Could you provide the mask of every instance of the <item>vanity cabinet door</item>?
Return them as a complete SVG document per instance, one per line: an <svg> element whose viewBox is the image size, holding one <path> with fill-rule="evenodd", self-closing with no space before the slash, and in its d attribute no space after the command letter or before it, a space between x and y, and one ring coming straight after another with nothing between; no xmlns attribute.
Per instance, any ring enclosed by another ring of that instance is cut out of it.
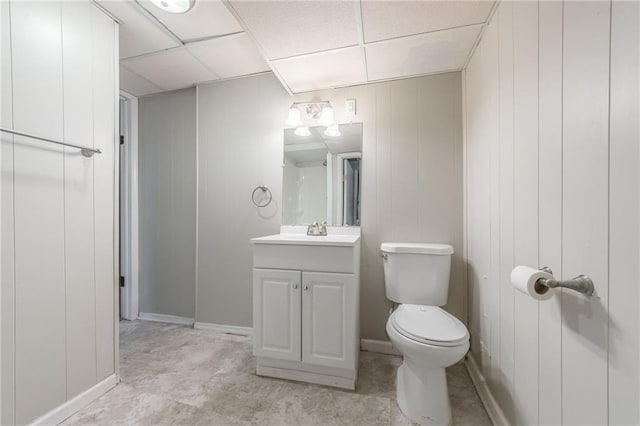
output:
<svg viewBox="0 0 640 426"><path fill-rule="evenodd" d="M301 361L301 271L253 269L253 288L254 355L279 359Z"/></svg>
<svg viewBox="0 0 640 426"><path fill-rule="evenodd" d="M302 362L331 367L353 369L356 361L356 352L358 347L357 336L357 308L358 304L356 280L353 274L303 272L302 277L303 286L302 297L303 312L302 323L303 332L302 351Z"/></svg>

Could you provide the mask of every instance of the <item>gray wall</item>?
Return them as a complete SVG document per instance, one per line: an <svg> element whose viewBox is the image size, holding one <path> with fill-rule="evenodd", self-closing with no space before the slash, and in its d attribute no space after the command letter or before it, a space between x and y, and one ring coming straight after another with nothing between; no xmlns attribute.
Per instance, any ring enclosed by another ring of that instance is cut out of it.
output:
<svg viewBox="0 0 640 426"><path fill-rule="evenodd" d="M291 101L288 95L274 76L270 74L198 87L199 146L198 277L197 322L242 326L252 326L252 255L249 238L278 233L281 219L283 120ZM267 208L259 209L252 204L251 195L254 187L265 183L273 193L273 203Z"/></svg>
<svg viewBox="0 0 640 426"><path fill-rule="evenodd" d="M466 322L466 304L465 267L462 261L462 152L461 83L460 72L440 75L304 94L294 98L300 101L319 99L332 101L338 122L350 121L344 116L344 100L353 98L357 100L357 116L351 120L363 123L363 152L361 337L386 340L385 327L390 304L385 297L382 263L378 254L381 241L419 241L452 243L456 252L453 262L448 310ZM283 124L291 100L272 74L199 86L199 248L197 322L243 326L251 326L251 249L248 239L277 232L281 219L282 140ZM262 213L251 204L250 195L253 187L266 183L274 193L273 209Z"/></svg>
<svg viewBox="0 0 640 426"><path fill-rule="evenodd" d="M190 89L142 98L139 104L139 196L140 269L139 300L141 313L167 314L191 318L195 318L196 210L196 89Z"/></svg>

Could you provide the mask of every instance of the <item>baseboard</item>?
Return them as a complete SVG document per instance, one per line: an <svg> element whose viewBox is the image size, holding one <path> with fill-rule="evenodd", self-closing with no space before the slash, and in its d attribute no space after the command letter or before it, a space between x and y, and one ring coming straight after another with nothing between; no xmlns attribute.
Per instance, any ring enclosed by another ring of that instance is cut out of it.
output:
<svg viewBox="0 0 640 426"><path fill-rule="evenodd" d="M193 326L194 322L194 318L190 318L172 315L152 313L139 312L138 319L142 320L174 324L180 325Z"/></svg>
<svg viewBox="0 0 640 426"><path fill-rule="evenodd" d="M390 341L375 340L369 339L361 339L361 344L360 346L362 351L374 352L378 353L401 356L401 355L392 345Z"/></svg>
<svg viewBox="0 0 640 426"><path fill-rule="evenodd" d="M471 379L488 414L491 420L494 425L510 425L505 415L491 391L485 378L481 372L475 360L471 354L468 354L465 364L470 375Z"/></svg>
<svg viewBox="0 0 640 426"><path fill-rule="evenodd" d="M116 374L113 374L84 392L61 405L35 420L31 425L57 425L86 406L116 386L117 382Z"/></svg>
<svg viewBox="0 0 640 426"><path fill-rule="evenodd" d="M228 325L217 324L200 322L194 322L194 329L199 329L213 331L223 333L234 334L246 336L252 336L254 330L250 327L244 327Z"/></svg>

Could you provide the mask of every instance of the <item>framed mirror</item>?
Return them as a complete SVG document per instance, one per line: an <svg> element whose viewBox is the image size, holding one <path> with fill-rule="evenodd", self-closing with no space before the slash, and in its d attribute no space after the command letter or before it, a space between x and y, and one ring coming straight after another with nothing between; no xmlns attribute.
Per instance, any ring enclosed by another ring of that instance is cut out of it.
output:
<svg viewBox="0 0 640 426"><path fill-rule="evenodd" d="M325 126L310 127L308 136L297 136L294 129L284 129L283 178L283 225L307 225L313 222L326 223L333 226L359 226L361 209L360 204L362 181L362 156L361 152L362 140L362 123L339 124L339 136L325 136Z"/></svg>

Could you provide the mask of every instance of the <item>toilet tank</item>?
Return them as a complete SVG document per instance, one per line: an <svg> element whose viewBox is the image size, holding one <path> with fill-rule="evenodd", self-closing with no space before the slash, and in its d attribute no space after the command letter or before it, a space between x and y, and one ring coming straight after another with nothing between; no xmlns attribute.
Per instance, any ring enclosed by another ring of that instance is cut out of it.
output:
<svg viewBox="0 0 640 426"><path fill-rule="evenodd" d="M452 245L428 243L396 243L389 242L381 244L381 253L384 260L384 266L386 297L397 303L404 303L435 306L442 306L447 303L449 284L451 256L454 252Z"/></svg>

